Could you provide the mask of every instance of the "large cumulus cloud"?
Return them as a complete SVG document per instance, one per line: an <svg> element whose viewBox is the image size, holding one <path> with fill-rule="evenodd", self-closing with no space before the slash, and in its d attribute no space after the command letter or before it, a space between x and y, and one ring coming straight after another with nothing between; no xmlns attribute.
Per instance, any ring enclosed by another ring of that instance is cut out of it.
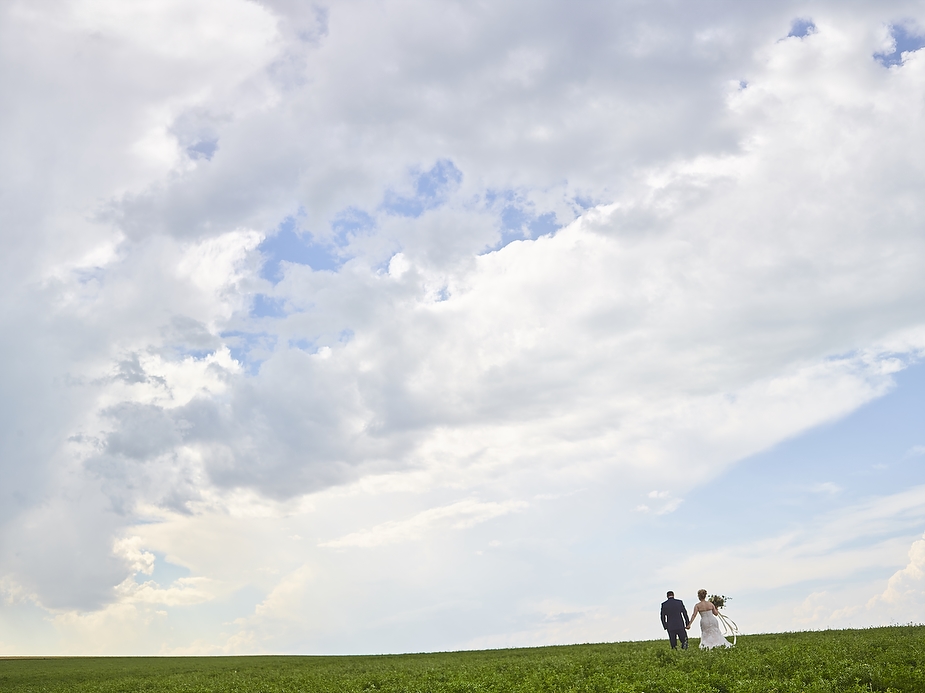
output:
<svg viewBox="0 0 925 693"><path fill-rule="evenodd" d="M193 3L129 9L118 3L76 2L39 10L17 2L5 7L4 75L16 74L5 120L4 202L3 340L4 432L3 574L49 608L96 608L135 591L113 591L135 569L114 542L142 517L207 515L237 505L285 504L338 485L405 472L426 495L414 518L464 501L439 496L449 488L498 494L485 507L521 508L529 494L570 491L597 480L630 508L653 482L685 473L705 480L740 458L849 411L890 389L891 375L925 350L922 210L925 64L921 51L905 53L891 68L874 58L896 48L891 21L915 29L915 4L792 5L587 3L495 4L338 2L322 8L283 2ZM325 540L373 531L346 523ZM376 527L396 520L383 508ZM292 565L297 584L311 571Z"/></svg>

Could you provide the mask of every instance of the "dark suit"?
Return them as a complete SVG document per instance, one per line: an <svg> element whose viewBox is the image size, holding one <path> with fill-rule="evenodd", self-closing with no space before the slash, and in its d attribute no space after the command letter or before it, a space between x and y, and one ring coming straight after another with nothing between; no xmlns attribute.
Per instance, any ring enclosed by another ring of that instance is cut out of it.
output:
<svg viewBox="0 0 925 693"><path fill-rule="evenodd" d="M686 609L682 601L671 597L661 604L661 619L663 627L668 633L671 647L675 650L677 639L681 639L682 649L687 649L687 639L686 627L690 622Z"/></svg>

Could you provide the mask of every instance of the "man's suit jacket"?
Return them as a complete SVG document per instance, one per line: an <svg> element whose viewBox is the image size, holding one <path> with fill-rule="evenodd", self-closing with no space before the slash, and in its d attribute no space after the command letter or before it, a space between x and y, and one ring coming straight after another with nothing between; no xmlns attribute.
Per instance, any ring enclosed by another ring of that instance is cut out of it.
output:
<svg viewBox="0 0 925 693"><path fill-rule="evenodd" d="M686 609L682 601L672 598L670 598L661 604L661 621L665 630L683 630L690 622Z"/></svg>

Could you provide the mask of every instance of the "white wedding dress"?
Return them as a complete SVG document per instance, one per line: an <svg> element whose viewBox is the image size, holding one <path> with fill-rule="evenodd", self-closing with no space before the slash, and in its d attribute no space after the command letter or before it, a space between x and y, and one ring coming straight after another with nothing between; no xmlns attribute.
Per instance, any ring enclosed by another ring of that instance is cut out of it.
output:
<svg viewBox="0 0 925 693"><path fill-rule="evenodd" d="M727 641L722 632L719 620L711 611L699 611L701 631L700 649L712 649L718 647L723 647L728 648L733 646Z"/></svg>

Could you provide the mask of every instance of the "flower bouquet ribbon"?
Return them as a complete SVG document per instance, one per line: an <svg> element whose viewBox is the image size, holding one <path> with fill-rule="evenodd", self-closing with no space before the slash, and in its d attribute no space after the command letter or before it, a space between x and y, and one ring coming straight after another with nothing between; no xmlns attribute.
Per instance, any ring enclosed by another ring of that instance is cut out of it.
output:
<svg viewBox="0 0 925 693"><path fill-rule="evenodd" d="M718 612L719 618L723 625L724 633L724 637L732 636L733 640L733 645L735 645L737 640L737 636L739 632L737 625L733 620L722 613Z"/></svg>

